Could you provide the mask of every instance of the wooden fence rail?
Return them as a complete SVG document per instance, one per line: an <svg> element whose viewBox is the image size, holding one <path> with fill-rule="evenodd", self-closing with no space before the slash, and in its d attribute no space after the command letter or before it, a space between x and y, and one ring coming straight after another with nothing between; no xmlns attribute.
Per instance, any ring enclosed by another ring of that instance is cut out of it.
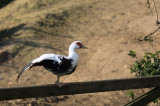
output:
<svg viewBox="0 0 160 106"><path fill-rule="evenodd" d="M4 88L0 88L0 99L1 101L4 100L19 99L28 98L45 97L50 96L69 95L77 94L90 93L101 92L112 91L123 90L132 89L145 88L156 87L160 87L160 76L153 76L151 77L132 78L122 79L105 80L99 81L81 82L70 83L66 83L62 88L58 88L57 86L53 84L49 85L34 86L24 87Z"/></svg>

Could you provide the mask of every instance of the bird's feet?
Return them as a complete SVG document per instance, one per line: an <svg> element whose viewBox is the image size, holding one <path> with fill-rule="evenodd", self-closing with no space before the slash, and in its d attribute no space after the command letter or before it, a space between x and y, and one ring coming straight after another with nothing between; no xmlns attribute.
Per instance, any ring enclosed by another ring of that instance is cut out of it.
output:
<svg viewBox="0 0 160 106"><path fill-rule="evenodd" d="M56 81L55 84L60 88L66 84Z"/></svg>

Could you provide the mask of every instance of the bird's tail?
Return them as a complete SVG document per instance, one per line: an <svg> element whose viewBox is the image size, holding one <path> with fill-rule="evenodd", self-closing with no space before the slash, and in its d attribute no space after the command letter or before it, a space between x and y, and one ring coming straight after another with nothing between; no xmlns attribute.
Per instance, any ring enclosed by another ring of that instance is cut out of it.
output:
<svg viewBox="0 0 160 106"><path fill-rule="evenodd" d="M17 83L19 79L21 74L27 70L28 69L32 68L33 67L33 63L31 62L27 64L22 70L17 77L16 81L17 79Z"/></svg>

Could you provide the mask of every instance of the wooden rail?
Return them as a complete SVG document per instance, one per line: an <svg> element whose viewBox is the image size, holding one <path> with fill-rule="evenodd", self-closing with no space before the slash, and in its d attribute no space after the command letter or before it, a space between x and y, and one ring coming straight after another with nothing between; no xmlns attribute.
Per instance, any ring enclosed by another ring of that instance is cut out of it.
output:
<svg viewBox="0 0 160 106"><path fill-rule="evenodd" d="M160 76L153 76L151 77L132 78L122 79L105 80L99 81L81 82L69 83L65 83L67 84L61 87L63 88L58 88L57 86L53 84L49 85L34 86L24 87L4 88L0 88L0 100L4 100L19 99L28 98L45 97L50 96L69 95L77 94L90 93L101 92L112 91L123 90L132 89L145 88L156 87L160 87Z"/></svg>

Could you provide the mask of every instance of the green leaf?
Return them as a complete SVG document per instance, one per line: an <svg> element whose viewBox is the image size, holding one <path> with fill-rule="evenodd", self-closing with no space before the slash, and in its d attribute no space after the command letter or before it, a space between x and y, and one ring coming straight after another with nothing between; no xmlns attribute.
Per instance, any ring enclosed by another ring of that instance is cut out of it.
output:
<svg viewBox="0 0 160 106"><path fill-rule="evenodd" d="M158 98L154 100L153 99L153 103L158 103L159 98Z"/></svg>
<svg viewBox="0 0 160 106"><path fill-rule="evenodd" d="M156 51L155 55L158 56L160 53L160 51Z"/></svg>
<svg viewBox="0 0 160 106"><path fill-rule="evenodd" d="M136 52L131 50L130 50L128 54L130 57L135 58L136 56Z"/></svg>
<svg viewBox="0 0 160 106"><path fill-rule="evenodd" d="M153 41L152 37L148 37L143 40L146 41L153 42Z"/></svg>
<svg viewBox="0 0 160 106"><path fill-rule="evenodd" d="M128 91L127 93L128 99L133 100L135 97L135 95L133 91Z"/></svg>
<svg viewBox="0 0 160 106"><path fill-rule="evenodd" d="M143 64L146 62L145 59L141 59L140 61L142 65Z"/></svg>
<svg viewBox="0 0 160 106"><path fill-rule="evenodd" d="M155 54L149 52L145 52L144 57L147 58L151 58L155 57Z"/></svg>

